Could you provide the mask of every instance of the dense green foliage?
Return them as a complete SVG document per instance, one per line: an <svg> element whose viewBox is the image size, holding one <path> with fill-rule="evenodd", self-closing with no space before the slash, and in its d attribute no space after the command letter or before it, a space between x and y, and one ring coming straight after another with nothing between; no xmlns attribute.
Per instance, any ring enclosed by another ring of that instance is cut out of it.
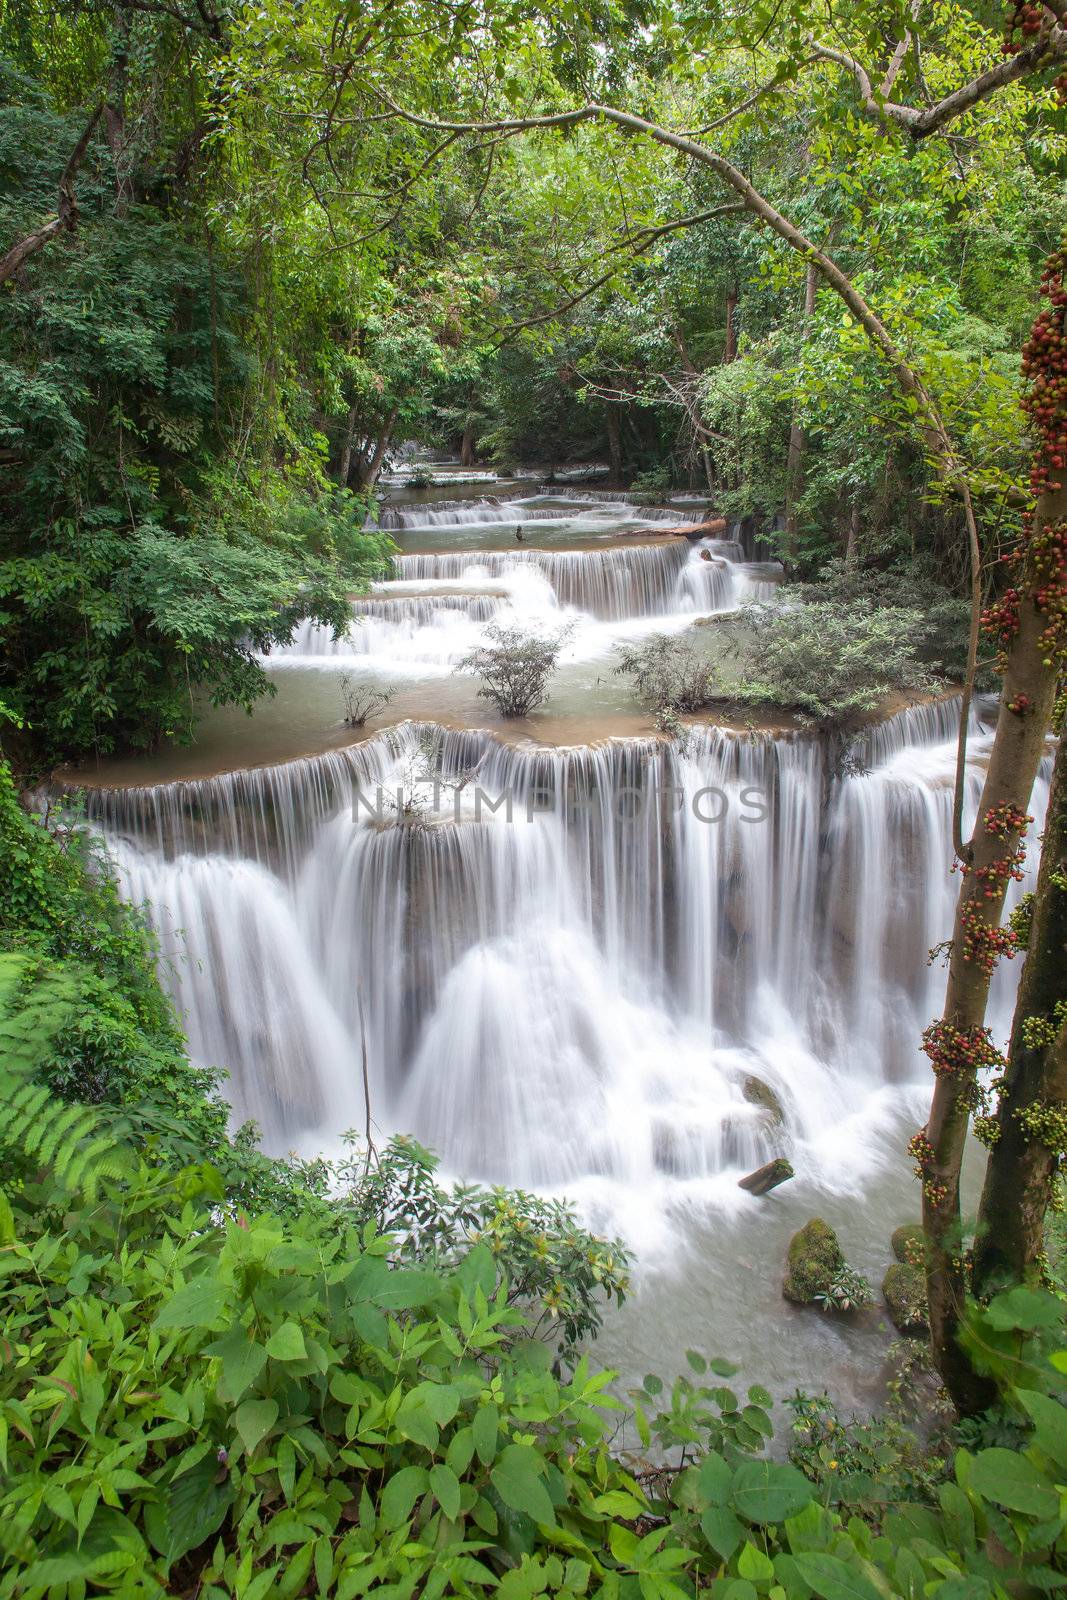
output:
<svg viewBox="0 0 1067 1600"><path fill-rule="evenodd" d="M1067 1356L1020 1355L1020 1331L1045 1337L1060 1324L1060 1304L1021 1290L996 1302L974 1322L974 1334L1001 1375L1018 1442L957 1452L953 1471L927 1504L903 1495L857 1444L846 1458L850 1471L800 1471L759 1454L771 1428L768 1392L681 1378L668 1393L650 1376L629 1413L639 1441L662 1458L650 1471L612 1452L623 1407L584 1357L569 1375L555 1375L548 1346L531 1337L490 1249L480 1243L448 1270L400 1265L375 1227L340 1229L320 1212L287 1220L230 1209L213 1168L144 1164L133 1140L116 1142L88 1176L66 1148L83 1130L74 1122L44 1145L11 1113L3 1129L5 1168L22 1179L0 1204L0 1277L6 1357L0 1379L0 1470L3 1474L2 1593L35 1597L111 1592L133 1597L196 1589L206 1596L406 1594L605 1595L677 1600L711 1581L722 1595L869 1596L1006 1596L1021 1578L1037 1589L1055 1588L1067 1530L1057 1483L1067 1459L1067 1411L1059 1398ZM709 1364L695 1352L689 1362L701 1380Z"/></svg>

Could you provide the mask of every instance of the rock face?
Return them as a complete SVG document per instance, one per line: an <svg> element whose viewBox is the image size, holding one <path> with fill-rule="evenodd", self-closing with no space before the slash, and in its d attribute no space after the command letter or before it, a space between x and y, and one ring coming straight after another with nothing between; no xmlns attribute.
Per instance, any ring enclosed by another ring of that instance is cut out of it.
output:
<svg viewBox="0 0 1067 1600"><path fill-rule="evenodd" d="M742 1093L746 1101L761 1107L767 1112L769 1120L776 1125L782 1125L785 1121L783 1108L773 1089L757 1076L749 1075L743 1080Z"/></svg>
<svg viewBox="0 0 1067 1600"><path fill-rule="evenodd" d="M924 1273L922 1269L904 1260L889 1266L882 1284L882 1295L891 1320L900 1333L910 1335L925 1335L928 1331L928 1306Z"/></svg>
<svg viewBox="0 0 1067 1600"><path fill-rule="evenodd" d="M807 1305L815 1303L816 1295L827 1292L834 1277L844 1264L844 1259L835 1231L821 1218L813 1218L794 1234L788 1248L787 1269L783 1284L783 1296L794 1304Z"/></svg>
<svg viewBox="0 0 1067 1600"><path fill-rule="evenodd" d="M755 1195L763 1195L794 1176L794 1170L790 1162L784 1158L777 1158L739 1180L738 1186Z"/></svg>

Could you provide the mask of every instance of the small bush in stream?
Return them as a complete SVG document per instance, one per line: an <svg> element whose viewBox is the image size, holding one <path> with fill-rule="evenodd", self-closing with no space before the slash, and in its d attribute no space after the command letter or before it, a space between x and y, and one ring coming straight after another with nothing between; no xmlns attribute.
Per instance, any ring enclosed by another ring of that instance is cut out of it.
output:
<svg viewBox="0 0 1067 1600"><path fill-rule="evenodd" d="M541 635L528 632L514 625L491 624L485 629L484 642L459 661L457 670L474 672L483 680L478 695L490 700L503 717L525 717L545 701L549 681L557 665L559 656L571 633L567 627L552 635Z"/></svg>
<svg viewBox="0 0 1067 1600"><path fill-rule="evenodd" d="M689 640L673 635L655 634L635 643L624 643L616 647L616 673L629 677L642 701L659 716L703 709L716 695L716 683L711 663Z"/></svg>

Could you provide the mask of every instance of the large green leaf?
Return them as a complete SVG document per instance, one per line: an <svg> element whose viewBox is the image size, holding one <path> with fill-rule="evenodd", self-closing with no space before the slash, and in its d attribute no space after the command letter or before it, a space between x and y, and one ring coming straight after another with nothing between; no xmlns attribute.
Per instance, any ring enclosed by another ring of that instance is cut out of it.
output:
<svg viewBox="0 0 1067 1600"><path fill-rule="evenodd" d="M426 1491L429 1481L427 1470L420 1466L411 1466L402 1469L392 1475L386 1484L381 1496L380 1509L386 1528L391 1529L397 1528L408 1519L417 1499Z"/></svg>
<svg viewBox="0 0 1067 1600"><path fill-rule="evenodd" d="M175 1292L157 1313L153 1323L158 1328L190 1328L211 1329L218 1326L226 1308L228 1298L226 1289L211 1276L205 1275L191 1281Z"/></svg>
<svg viewBox="0 0 1067 1600"><path fill-rule="evenodd" d="M1059 1496L1052 1482L1026 1457L1004 1448L991 1448L978 1453L971 1463L967 1486L997 1504L1041 1518L1056 1516L1059 1508Z"/></svg>
<svg viewBox="0 0 1067 1600"><path fill-rule="evenodd" d="M246 1451L252 1453L277 1421L279 1410L277 1402L270 1398L252 1398L243 1402L234 1414L234 1422L239 1436Z"/></svg>
<svg viewBox="0 0 1067 1600"><path fill-rule="evenodd" d="M1067 1407L1055 1399L1031 1390L1016 1390L1016 1397L1024 1407L1034 1422L1036 1442L1061 1468L1067 1469Z"/></svg>
<svg viewBox="0 0 1067 1600"><path fill-rule="evenodd" d="M460 1483L454 1472L447 1465L439 1463L430 1469L429 1478L429 1486L447 1518L454 1521L458 1518L460 1509Z"/></svg>
<svg viewBox="0 0 1067 1600"><path fill-rule="evenodd" d="M505 1504L542 1524L554 1524L555 1512L546 1489L539 1477L544 1467L544 1459L533 1446L513 1444L506 1447L491 1470L490 1479Z"/></svg>
<svg viewBox="0 0 1067 1600"><path fill-rule="evenodd" d="M173 1481L158 1502L146 1507L145 1528L152 1545L167 1562L175 1562L213 1536L222 1524L234 1498L234 1491L213 1453Z"/></svg>
<svg viewBox="0 0 1067 1600"><path fill-rule="evenodd" d="M884 1596L869 1579L837 1557L823 1552L806 1552L795 1555L796 1567L815 1593L827 1600L884 1600Z"/></svg>
<svg viewBox="0 0 1067 1600"><path fill-rule="evenodd" d="M750 1522L763 1524L781 1521L797 1512L814 1497L812 1486L797 1469L789 1465L763 1460L745 1463L736 1470L729 1502L739 1514Z"/></svg>
<svg viewBox="0 0 1067 1600"><path fill-rule="evenodd" d="M287 1320L278 1327L268 1340L266 1346L267 1355L273 1359L286 1361L306 1359L306 1348L302 1331L294 1321Z"/></svg>
<svg viewBox="0 0 1067 1600"><path fill-rule="evenodd" d="M267 1351L252 1339L246 1329L238 1324L220 1339L205 1347L205 1353L221 1360L221 1373L216 1386L217 1397L225 1402L236 1403L259 1375L267 1361Z"/></svg>

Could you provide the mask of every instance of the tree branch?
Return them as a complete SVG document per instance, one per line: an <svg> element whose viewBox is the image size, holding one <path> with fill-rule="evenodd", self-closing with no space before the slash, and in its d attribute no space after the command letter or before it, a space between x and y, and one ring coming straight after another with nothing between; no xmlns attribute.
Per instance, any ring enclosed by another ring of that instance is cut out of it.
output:
<svg viewBox="0 0 1067 1600"><path fill-rule="evenodd" d="M0 260L0 285L12 278L26 261L59 233L75 231L78 223L78 211L75 184L76 175L86 153L93 133L103 111L103 104L97 106L69 158L59 181L57 214L10 248Z"/></svg>
<svg viewBox="0 0 1067 1600"><path fill-rule="evenodd" d="M929 137L1003 87L1067 58L1067 29L1055 24L1032 43L928 107L920 109L884 100L885 88L876 96L867 70L851 56L833 47L818 43L812 45L815 57L839 65L851 74L857 83L864 113L884 126L893 124L904 129L915 139ZM890 88L900 64L894 54L895 71L891 63L892 78L887 74L887 83Z"/></svg>

